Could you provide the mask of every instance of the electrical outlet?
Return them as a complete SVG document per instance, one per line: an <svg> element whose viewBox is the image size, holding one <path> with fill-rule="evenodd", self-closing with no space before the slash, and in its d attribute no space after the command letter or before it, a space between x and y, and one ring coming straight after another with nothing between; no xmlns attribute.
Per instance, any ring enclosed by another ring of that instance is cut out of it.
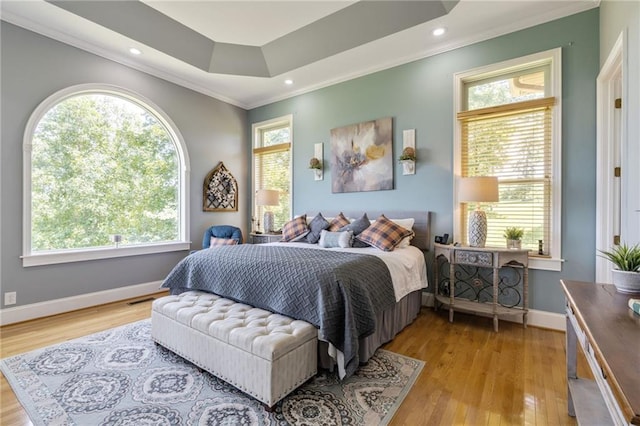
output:
<svg viewBox="0 0 640 426"><path fill-rule="evenodd" d="M12 305L17 303L16 300L16 292L6 292L4 295L4 304L7 305Z"/></svg>

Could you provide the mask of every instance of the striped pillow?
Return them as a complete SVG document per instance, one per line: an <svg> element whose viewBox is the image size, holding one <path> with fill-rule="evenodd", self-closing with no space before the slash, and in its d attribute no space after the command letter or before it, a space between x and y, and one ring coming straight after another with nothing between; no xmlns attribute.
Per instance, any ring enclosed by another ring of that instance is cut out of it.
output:
<svg viewBox="0 0 640 426"><path fill-rule="evenodd" d="M359 234L356 238L377 248L384 251L392 251L406 237L410 236L412 232L388 219L382 214L374 223Z"/></svg>
<svg viewBox="0 0 640 426"><path fill-rule="evenodd" d="M282 242L289 242L296 241L307 235L309 231L306 220L306 215L302 215L293 219L285 224L282 230Z"/></svg>
<svg viewBox="0 0 640 426"><path fill-rule="evenodd" d="M237 245L237 241L235 239L229 238L223 238L211 237L210 240L210 248L227 245Z"/></svg>

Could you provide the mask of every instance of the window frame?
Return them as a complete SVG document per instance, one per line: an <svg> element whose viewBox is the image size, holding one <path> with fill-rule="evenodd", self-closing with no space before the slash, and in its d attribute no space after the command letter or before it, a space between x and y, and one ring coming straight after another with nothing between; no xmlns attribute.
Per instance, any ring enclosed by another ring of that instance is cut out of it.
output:
<svg viewBox="0 0 640 426"><path fill-rule="evenodd" d="M179 251L190 250L189 231L189 160L184 140L177 127L165 112L150 100L139 94L115 85L97 84L82 84L68 87L52 94L39 104L31 115L26 125L23 140L23 253L21 257L23 266L26 267L94 260ZM178 157L179 177L179 200L178 204L179 224L178 240L166 242L139 244L119 247L115 246L57 250L35 253L31 251L32 213L31 209L32 197L32 150L34 133L41 120L50 109L66 99L84 94L103 94L119 97L140 106L156 118L166 129L174 143Z"/></svg>
<svg viewBox="0 0 640 426"><path fill-rule="evenodd" d="M252 218L262 222L262 211L260 207L256 205L256 199L255 194L259 188L256 188L256 156L253 150L258 149L265 148L262 144L262 134L265 130L269 130L273 128L288 126L290 131L290 138L289 157L290 155L289 169L291 178L289 184L289 207L290 205L289 219L293 218L293 152L294 146L293 115L290 114L252 124L252 140L251 169L251 175L252 197L251 203L252 207ZM251 230L253 233L256 229Z"/></svg>
<svg viewBox="0 0 640 426"><path fill-rule="evenodd" d="M552 202L550 230L553 236L551 247L547 247L550 257L529 256L529 268L554 271L561 271L563 260L561 256L561 224L562 202L561 192L562 152L562 90L561 47L549 50L457 73L453 75L454 91L454 106L453 117L454 121L453 208L453 232L455 241L461 241L461 209L457 194L458 179L462 174L461 150L462 146L462 124L457 118L458 113L465 111L467 103L467 92L464 87L466 83L493 78L525 69L532 69L548 64L550 68L549 92L545 89L545 96L555 96L555 105L552 110L551 146L552 158Z"/></svg>

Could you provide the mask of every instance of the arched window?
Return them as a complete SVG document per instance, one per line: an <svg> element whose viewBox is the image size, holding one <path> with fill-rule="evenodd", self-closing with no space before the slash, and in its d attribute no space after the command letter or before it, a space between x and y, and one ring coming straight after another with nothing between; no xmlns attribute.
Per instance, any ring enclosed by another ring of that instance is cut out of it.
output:
<svg viewBox="0 0 640 426"><path fill-rule="evenodd" d="M46 99L33 113L26 128L24 143L25 182L24 195L24 234L23 265L28 266L189 249L187 221L188 194L186 181L188 162L180 134L167 116L150 102L126 90L110 86L82 85L63 90Z"/></svg>

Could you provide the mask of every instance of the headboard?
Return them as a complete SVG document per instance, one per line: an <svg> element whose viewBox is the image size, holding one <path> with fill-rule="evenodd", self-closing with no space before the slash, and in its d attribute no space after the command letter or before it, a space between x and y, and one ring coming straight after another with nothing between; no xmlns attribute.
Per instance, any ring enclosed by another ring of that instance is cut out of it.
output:
<svg viewBox="0 0 640 426"><path fill-rule="evenodd" d="M411 242L412 245L422 250L429 250L431 238L430 235L430 211L399 211L389 210L385 211L373 210L366 210L367 215L370 220L375 220L382 214L391 219L415 218L415 222L413 228L415 235ZM360 218L365 211L357 211L341 210L344 216L350 218ZM341 211L323 210L321 212L324 217L336 217ZM312 218L316 216L318 211L306 212L308 218Z"/></svg>

